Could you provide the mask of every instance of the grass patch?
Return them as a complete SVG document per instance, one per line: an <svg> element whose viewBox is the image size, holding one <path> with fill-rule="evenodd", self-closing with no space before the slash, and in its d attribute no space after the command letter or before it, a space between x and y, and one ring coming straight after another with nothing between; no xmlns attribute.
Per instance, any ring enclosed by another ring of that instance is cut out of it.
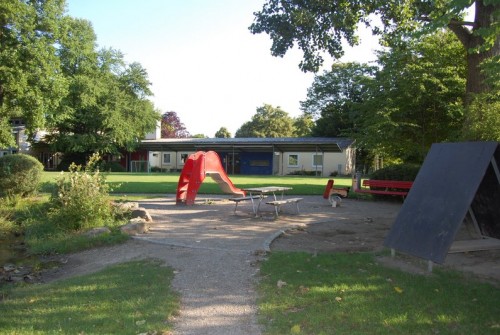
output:
<svg viewBox="0 0 500 335"><path fill-rule="evenodd" d="M21 335L46 334L112 334L165 333L171 330L170 318L178 313L179 305L179 298L169 287L174 274L171 269L161 265L159 261L145 260L116 265L94 274L74 278L54 283L12 288L0 303L0 333Z"/></svg>
<svg viewBox="0 0 500 335"><path fill-rule="evenodd" d="M273 252L267 261L262 264L261 271L263 278L260 284L259 308L261 321L266 327L266 334L455 334L500 334L500 290L491 285L466 279L455 272L435 270L432 275L426 276L412 274L393 269L386 268L376 263L373 255L365 253L347 254L322 254L315 256L304 253L295 253ZM287 283L278 289L278 281Z"/></svg>
<svg viewBox="0 0 500 335"><path fill-rule="evenodd" d="M66 254L102 246L108 246L122 243L126 241L130 238L128 235L124 234L117 228L112 228L110 233L106 233L95 236L88 236L78 232L72 232L54 231L50 232L46 230L42 233L39 231L45 229L42 227L38 229L32 226L27 230L25 241L28 248L28 253L32 255Z"/></svg>
<svg viewBox="0 0 500 335"><path fill-rule="evenodd" d="M179 177L179 173L130 173L105 173L107 183L112 187L112 193L134 194L141 193L147 194L149 193L160 194L176 194ZM234 185L239 188L259 187L273 185L291 187L294 188L286 193L293 195L322 195L325 189L327 182L331 177L297 176L264 176L230 175L229 177ZM199 194L223 194L218 184L212 178L208 177L203 181L199 190ZM49 172L45 171L42 176L42 192L51 192L54 187L56 178L60 177L60 172ZM351 186L352 182L351 177L335 177L335 186Z"/></svg>
<svg viewBox="0 0 500 335"><path fill-rule="evenodd" d="M118 225L126 223L118 220L111 222L109 227L112 232L94 236L87 236L81 231L69 231L60 229L54 223L50 221L47 215L49 208L49 200L48 196L42 196L40 197L20 198L15 201L10 201L4 198L0 198L0 237L8 239L12 235L21 235L24 239L27 254L32 255L62 254L80 251L96 247L113 245L121 243L129 239L128 235L124 234L118 229ZM123 199L123 197L114 197L115 200Z"/></svg>

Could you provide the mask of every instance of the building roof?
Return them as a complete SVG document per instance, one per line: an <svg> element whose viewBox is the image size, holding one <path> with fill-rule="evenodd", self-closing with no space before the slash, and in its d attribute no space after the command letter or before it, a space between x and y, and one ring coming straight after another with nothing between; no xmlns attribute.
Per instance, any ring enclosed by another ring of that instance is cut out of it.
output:
<svg viewBox="0 0 500 335"><path fill-rule="evenodd" d="M211 150L219 152L342 152L353 144L355 140L344 138L306 137L308 138L169 138L150 140L142 140L139 148L151 151L184 151L188 152L199 151L207 151Z"/></svg>

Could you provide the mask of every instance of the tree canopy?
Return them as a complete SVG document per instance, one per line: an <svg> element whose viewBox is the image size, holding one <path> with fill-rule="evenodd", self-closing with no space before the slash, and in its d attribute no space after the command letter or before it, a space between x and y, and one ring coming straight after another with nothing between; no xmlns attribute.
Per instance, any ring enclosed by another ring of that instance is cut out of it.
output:
<svg viewBox="0 0 500 335"><path fill-rule="evenodd" d="M190 135L183 123L181 121L176 112L172 111L168 111L163 114L161 118L161 138L185 138L190 137Z"/></svg>
<svg viewBox="0 0 500 335"><path fill-rule="evenodd" d="M326 71L315 79L308 91L307 99L302 102L303 112L316 116L316 122L313 132L313 136L348 136L355 139L358 147L388 158L402 159L406 162L421 162L432 143L452 140L458 138L462 125L465 78L465 61L463 57L463 50L454 34L441 32L408 41L407 43L380 53L378 57L378 67L355 63L335 64L330 71Z"/></svg>
<svg viewBox="0 0 500 335"><path fill-rule="evenodd" d="M9 119L21 116L26 125L26 131L31 140L38 129L45 126L46 116L53 115L61 100L67 93L67 82L59 70L60 61L56 54L57 43L60 32L60 22L64 14L64 0L31 1L3 0L0 3L0 147L8 147L14 144Z"/></svg>
<svg viewBox="0 0 500 335"><path fill-rule="evenodd" d="M22 119L26 125L26 131L32 140L39 129L47 130L48 134L44 139L55 151L62 152L65 158L83 164L90 153L117 154L122 150L133 150L146 133L153 129L160 117L149 98L152 94L146 70L138 63L126 64L120 51L112 49L98 49L95 34L90 22L65 15L65 0L26 1L14 0L4 0L0 5L0 147L6 147L12 144L9 120L15 117Z"/></svg>
<svg viewBox="0 0 500 335"><path fill-rule="evenodd" d="M468 73L467 78L467 92L474 93L484 92L489 88L480 71L479 64L488 59L495 58L497 63L500 56L500 2L496 0L487 0L465 1L461 0L439 1L398 1L390 0L384 1L362 0L358 1L340 0L267 0L259 12L254 13L255 19L249 29L253 34L266 33L272 38L271 54L275 56L284 56L289 49L296 46L303 51L303 58L299 66L304 71L317 71L324 61L322 53L326 51L332 57L338 59L343 55L343 41L352 47L360 42L357 33L358 25L363 24L372 28L373 33L382 37L382 43L387 46L394 46L403 41L412 33L429 33L446 27L453 31L467 52ZM475 12L474 20L470 22L464 21L464 13L472 6Z"/></svg>
<svg viewBox="0 0 500 335"><path fill-rule="evenodd" d="M260 137L262 138L267 137L271 138L286 137L292 137L294 134L294 130L293 119L283 110L279 107L274 107L268 104L264 104L263 106L257 108L255 113L252 117L251 121L245 122L236 132L235 137L239 138L248 137Z"/></svg>
<svg viewBox="0 0 500 335"><path fill-rule="evenodd" d="M154 128L159 117L148 97L152 94L145 69L138 63L126 64L120 51L109 49L96 50L96 36L89 21L65 17L61 25L62 32L58 54L61 64L61 70L69 86L68 94L64 96L56 110L56 114L48 120L48 128L50 132L47 138L54 150L65 154L65 159L84 164L90 153L119 154L121 150L133 150L148 131Z"/></svg>
<svg viewBox="0 0 500 335"><path fill-rule="evenodd" d="M215 138L231 138L231 134L227 128L225 127L221 127L215 134Z"/></svg>

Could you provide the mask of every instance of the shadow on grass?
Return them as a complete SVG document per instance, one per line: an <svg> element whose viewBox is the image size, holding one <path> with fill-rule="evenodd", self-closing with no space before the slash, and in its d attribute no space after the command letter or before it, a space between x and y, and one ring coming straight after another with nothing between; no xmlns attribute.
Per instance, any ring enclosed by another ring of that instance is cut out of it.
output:
<svg viewBox="0 0 500 335"><path fill-rule="evenodd" d="M171 330L170 318L178 313L179 305L179 296L170 289L174 271L155 260L144 260L119 264L96 273L53 283L15 288L6 294L0 304L0 334L46 334L58 332L64 334L132 334L154 332L162 333Z"/></svg>

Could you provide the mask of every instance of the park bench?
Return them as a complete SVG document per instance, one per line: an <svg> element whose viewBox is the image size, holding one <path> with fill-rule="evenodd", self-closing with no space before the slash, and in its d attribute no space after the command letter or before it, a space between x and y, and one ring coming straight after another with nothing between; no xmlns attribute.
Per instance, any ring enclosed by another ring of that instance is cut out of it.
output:
<svg viewBox="0 0 500 335"><path fill-rule="evenodd" d="M239 203L243 201L252 201L253 203L253 200L265 198L265 196L257 195L253 195L255 196L249 196L239 197L229 198L228 200L233 202L235 203L234 212L235 214Z"/></svg>
<svg viewBox="0 0 500 335"><path fill-rule="evenodd" d="M364 193L384 195L398 195L403 196L403 198L407 195L413 184L413 182L409 181L378 180L363 180L362 185L364 187L355 189L355 192L360 193Z"/></svg>
<svg viewBox="0 0 500 335"><path fill-rule="evenodd" d="M279 213L280 210L282 205L294 203L296 204L297 212L298 215L299 213L299 209L298 202L304 199L302 198L291 198L287 199L275 200L267 202L266 203L266 204L274 206L275 210L275 217L278 217Z"/></svg>

